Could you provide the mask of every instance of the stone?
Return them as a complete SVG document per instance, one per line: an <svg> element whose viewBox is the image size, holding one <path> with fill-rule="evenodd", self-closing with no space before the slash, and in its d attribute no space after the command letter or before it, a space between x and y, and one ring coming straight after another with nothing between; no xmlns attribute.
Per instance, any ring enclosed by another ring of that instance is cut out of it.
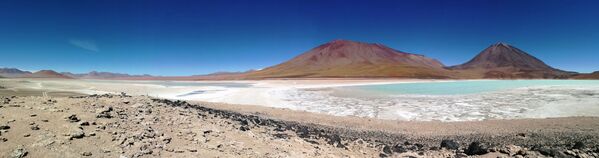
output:
<svg viewBox="0 0 599 158"><path fill-rule="evenodd" d="M442 140L441 145L440 143L441 148L452 149L450 150L455 150L459 149L459 144L453 140Z"/></svg>
<svg viewBox="0 0 599 158"><path fill-rule="evenodd" d="M10 129L10 126L6 125L0 125L0 130L6 130Z"/></svg>
<svg viewBox="0 0 599 158"><path fill-rule="evenodd" d="M21 158L25 157L28 153L29 152L25 150L22 146L18 146L10 155L11 158Z"/></svg>
<svg viewBox="0 0 599 158"><path fill-rule="evenodd" d="M84 121L80 123L80 126L89 126L90 125L89 122L85 121Z"/></svg>
<svg viewBox="0 0 599 158"><path fill-rule="evenodd" d="M32 130L40 130L39 126L37 125L33 125L29 128Z"/></svg>
<svg viewBox="0 0 599 158"><path fill-rule="evenodd" d="M71 115L67 117L66 116L67 121L72 122L70 123L78 122L81 120L74 114L73 114Z"/></svg>
<svg viewBox="0 0 599 158"><path fill-rule="evenodd" d="M400 144L398 144L393 147L393 151L397 153L403 153L408 151L405 147Z"/></svg>
<svg viewBox="0 0 599 158"><path fill-rule="evenodd" d="M84 134L83 130L77 130L72 132L68 135L71 137L69 137L71 141L73 138L80 139L78 138L83 138L85 136L85 132Z"/></svg>
<svg viewBox="0 0 599 158"><path fill-rule="evenodd" d="M82 152L81 155L84 156L92 156L92 153L90 152Z"/></svg>
<svg viewBox="0 0 599 158"><path fill-rule="evenodd" d="M113 111L113 108L111 106L107 106L101 109L97 112L96 118L112 118L112 115L109 113Z"/></svg>
<svg viewBox="0 0 599 158"><path fill-rule="evenodd" d="M474 141L476 142L472 142L465 151L466 154L469 155L482 155L488 153L488 147L484 144L480 142Z"/></svg>
<svg viewBox="0 0 599 158"><path fill-rule="evenodd" d="M507 154L511 156L518 154L522 149L522 147L514 145L508 145L503 148L499 150L502 154L503 153Z"/></svg>
<svg viewBox="0 0 599 158"><path fill-rule="evenodd" d="M24 134L23 137L27 137L31 136L31 134Z"/></svg>
<svg viewBox="0 0 599 158"><path fill-rule="evenodd" d="M251 129L250 128L246 126L241 126L239 129L239 130L243 131L247 131Z"/></svg>
<svg viewBox="0 0 599 158"><path fill-rule="evenodd" d="M394 152L390 149L392 148L386 145L383 147L383 153L387 154L391 154Z"/></svg>

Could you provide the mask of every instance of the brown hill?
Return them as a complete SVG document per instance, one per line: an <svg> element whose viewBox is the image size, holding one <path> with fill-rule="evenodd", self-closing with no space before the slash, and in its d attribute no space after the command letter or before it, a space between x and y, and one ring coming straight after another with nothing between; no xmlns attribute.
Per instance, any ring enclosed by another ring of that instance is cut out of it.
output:
<svg viewBox="0 0 599 158"><path fill-rule="evenodd" d="M436 60L420 55L398 51L380 44L375 44L343 40L336 40L319 46L288 61L265 69L248 73L244 77L251 78L271 78L320 77L391 77L414 78L448 78L447 73L442 64Z"/></svg>
<svg viewBox="0 0 599 158"><path fill-rule="evenodd" d="M572 73L553 68L537 58L513 46L503 43L496 43L485 49L471 60L463 64L454 66L448 68L454 70L459 70L468 75L461 78L565 78L569 77Z"/></svg>
<svg viewBox="0 0 599 158"><path fill-rule="evenodd" d="M599 71L595 71L595 72L588 74L579 74L572 77L572 78L577 79L599 79Z"/></svg>
<svg viewBox="0 0 599 158"><path fill-rule="evenodd" d="M66 76L62 74L56 72L52 70L42 70L35 72L27 77L38 78L59 78L68 79L72 79L72 77Z"/></svg>

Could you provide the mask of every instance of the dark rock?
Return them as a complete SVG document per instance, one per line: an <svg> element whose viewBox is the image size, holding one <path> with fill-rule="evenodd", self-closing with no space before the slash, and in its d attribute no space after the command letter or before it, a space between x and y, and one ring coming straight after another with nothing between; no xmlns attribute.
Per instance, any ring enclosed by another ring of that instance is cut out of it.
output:
<svg viewBox="0 0 599 158"><path fill-rule="evenodd" d="M112 116L110 112L114 111L112 110L114 109L110 106L109 106L102 108L98 113L96 116L96 118L110 118L108 119L112 118Z"/></svg>
<svg viewBox="0 0 599 158"><path fill-rule="evenodd" d="M391 154L394 152L390 149L392 148L388 146L386 144L383 148L383 152L386 154Z"/></svg>
<svg viewBox="0 0 599 158"><path fill-rule="evenodd" d="M482 155L488 153L488 146L482 143L478 142L472 142L468 147L465 152L468 155Z"/></svg>
<svg viewBox="0 0 599 158"><path fill-rule="evenodd" d="M413 145L415 146L417 150L419 150L423 149L424 145L422 144L417 143Z"/></svg>
<svg viewBox="0 0 599 158"><path fill-rule="evenodd" d="M339 148L343 148L346 146L341 142L341 138L340 136L335 134L336 135L333 135L329 137L328 138L328 139L327 143L331 145L337 145L335 146Z"/></svg>
<svg viewBox="0 0 599 158"><path fill-rule="evenodd" d="M10 126L6 125L0 125L0 130L6 130L10 129Z"/></svg>
<svg viewBox="0 0 599 158"><path fill-rule="evenodd" d="M244 125L249 125L249 122L245 119L243 120L241 120L241 125L246 126Z"/></svg>
<svg viewBox="0 0 599 158"><path fill-rule="evenodd" d="M398 144L393 147L393 151L397 153L403 153L408 151L405 147L399 144Z"/></svg>
<svg viewBox="0 0 599 158"><path fill-rule="evenodd" d="M71 115L66 118L67 120L68 121L72 123L77 122L81 121L80 120L74 113L73 115Z"/></svg>
<svg viewBox="0 0 599 158"><path fill-rule="evenodd" d="M246 126L243 126L239 127L239 130L243 131L247 131L251 129L250 128Z"/></svg>
<svg viewBox="0 0 599 158"><path fill-rule="evenodd" d="M573 149L582 149L586 147L586 145L582 142L578 141L577 143L576 141L572 148Z"/></svg>
<svg viewBox="0 0 599 158"><path fill-rule="evenodd" d="M89 122L85 121L83 122L82 123L81 121L80 126L89 126L90 125Z"/></svg>
<svg viewBox="0 0 599 158"><path fill-rule="evenodd" d="M90 152L84 152L80 154L83 156L92 156L92 153Z"/></svg>
<svg viewBox="0 0 599 158"><path fill-rule="evenodd" d="M441 148L452 149L450 150L455 150L459 149L459 144L453 140L442 140L442 141L440 145Z"/></svg>

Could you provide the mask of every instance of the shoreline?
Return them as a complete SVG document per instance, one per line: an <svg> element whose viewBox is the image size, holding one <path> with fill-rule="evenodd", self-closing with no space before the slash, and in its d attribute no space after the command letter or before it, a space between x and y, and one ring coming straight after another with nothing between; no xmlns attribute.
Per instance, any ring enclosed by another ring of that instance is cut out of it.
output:
<svg viewBox="0 0 599 158"><path fill-rule="evenodd" d="M555 98L541 97L546 93L572 94L565 99L575 98L581 95L599 95L594 93L588 93L584 91L571 91L556 89L541 93L532 92L527 90L510 91L504 94L525 95L535 98L539 103L533 102L523 102L513 107L490 107L485 108L476 105L485 103L483 97L492 97L497 98L494 102L503 102L510 98L505 98L503 93L489 95L477 94L465 100L454 96L434 96L418 95L401 97L399 100L391 98L365 99L364 100L345 98L345 92L340 96L326 95L329 91L313 91L313 89L320 89L335 88L339 86L349 86L433 82L456 82L457 80L352 80L280 80L246 81L183 82L129 81L117 82L105 80L78 81L50 80L23 80L5 79L3 83L6 87L19 89L33 95L87 94L87 95L125 92L134 95L146 95L154 97L192 101L200 101L242 105L253 105L322 113L339 116L351 115L376 119L405 120L440 120L446 122L470 120L501 119L536 118L578 116L573 114L579 113L583 116L597 116L595 112L573 111L567 109L563 112L555 111L535 111L535 106L540 103ZM468 115L476 110L485 110L496 112L480 116ZM579 103L572 106L582 108L590 106L593 100L591 96L583 99L590 105ZM570 105L567 101L553 104L545 103L553 109L563 109L560 105ZM456 103L463 107L461 112L454 110L441 110L452 106ZM363 106L350 106L350 104L363 105L370 105L379 104L379 102L389 103L384 105L375 107ZM246 87L222 87L231 83L248 86ZM418 110L417 106L428 107L428 103L432 109L427 111ZM336 108L332 103L343 104ZM468 114L463 117L457 117L461 114ZM467 80L471 81L488 81L486 80ZM527 111L518 113L518 109ZM597 109L594 105L590 110ZM530 104L534 106L526 107ZM363 112L355 114L361 110Z"/></svg>

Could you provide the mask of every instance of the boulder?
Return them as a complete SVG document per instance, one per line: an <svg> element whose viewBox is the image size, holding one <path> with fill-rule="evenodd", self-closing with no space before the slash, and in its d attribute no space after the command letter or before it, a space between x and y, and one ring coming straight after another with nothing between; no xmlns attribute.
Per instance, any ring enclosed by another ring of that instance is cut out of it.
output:
<svg viewBox="0 0 599 158"><path fill-rule="evenodd" d="M468 147L465 152L468 155L482 155L488 153L488 146L480 142L472 142Z"/></svg>
<svg viewBox="0 0 599 158"><path fill-rule="evenodd" d="M455 150L459 149L460 144L453 140L442 140L441 145L440 143L441 148L452 149L450 150Z"/></svg>

